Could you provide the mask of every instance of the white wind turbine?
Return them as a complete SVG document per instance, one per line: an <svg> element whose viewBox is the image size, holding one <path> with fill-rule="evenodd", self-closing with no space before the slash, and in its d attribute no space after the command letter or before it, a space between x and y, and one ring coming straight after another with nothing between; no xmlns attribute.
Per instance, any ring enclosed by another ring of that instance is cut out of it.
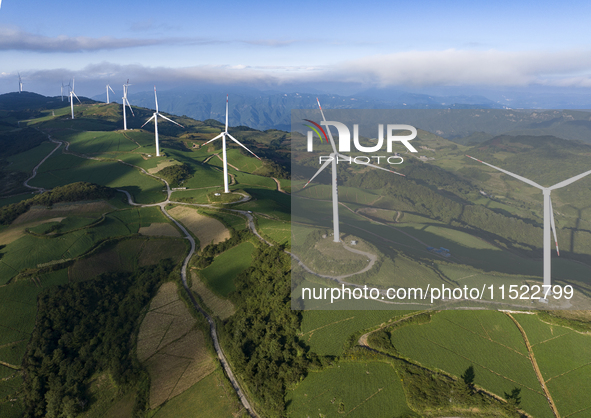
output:
<svg viewBox="0 0 591 418"><path fill-rule="evenodd" d="M81 102L76 94L75 95L74 88L74 77L72 80L72 85L69 96L70 100L69 99L71 106L71 118L74 119L74 103L73 98L75 97L79 102L81 105Z"/></svg>
<svg viewBox="0 0 591 418"><path fill-rule="evenodd" d="M550 195L552 190L558 189L566 186L590 174L591 170L578 175L549 187L544 187L530 180L467 155L467 157L479 162L504 173L519 180L542 190L544 198L543 209L544 209L543 244L543 284L551 287L551 243L550 228L554 236L555 243L558 256L559 252L554 218L552 204Z"/></svg>
<svg viewBox="0 0 591 418"><path fill-rule="evenodd" d="M158 127L158 116L175 124L181 127L181 128L185 128L183 126L166 117L159 113L158 108L158 104L156 91L156 87L154 87L155 99L156 110L153 114L153 116L144 123L141 128L142 128L149 122L154 118L155 132L156 154L156 156L160 156L159 144Z"/></svg>
<svg viewBox="0 0 591 418"><path fill-rule="evenodd" d="M223 167L224 185L224 193L229 193L228 180L227 156L226 149L226 137L228 137L249 152L258 159L260 160L260 158L232 136L228 132L228 97L227 95L226 106L226 116L225 131L221 133L217 136L206 142L204 145L208 144L219 138L222 138Z"/></svg>
<svg viewBox="0 0 591 418"><path fill-rule="evenodd" d="M323 164L313 177L307 182L304 188L321 172L330 164L332 169L332 194L333 216L334 242L340 242L339 220L338 205L337 167L338 159L339 157L348 160L352 158L339 153L338 154L330 128L327 126L328 135L333 152L329 155L331 158ZM361 164L393 173L402 176L406 175L372 164L363 162L358 162ZM317 98L318 105L324 122L327 122L325 117L318 99Z"/></svg>
<svg viewBox="0 0 591 418"><path fill-rule="evenodd" d="M107 100L107 104L111 103L110 102L109 97L109 88L113 93L114 95L115 93L109 84L106 85Z"/></svg>
<svg viewBox="0 0 591 418"><path fill-rule="evenodd" d="M128 89L129 83L129 79L126 81L128 82L123 85L123 95L122 102L123 110L123 114L124 130L127 130L126 109L125 110L126 105L128 106L133 116L135 116L127 98Z"/></svg>
<svg viewBox="0 0 591 418"><path fill-rule="evenodd" d="M23 90L23 85L22 80L20 75L20 71L18 74L19 80L19 92L20 94Z"/></svg>

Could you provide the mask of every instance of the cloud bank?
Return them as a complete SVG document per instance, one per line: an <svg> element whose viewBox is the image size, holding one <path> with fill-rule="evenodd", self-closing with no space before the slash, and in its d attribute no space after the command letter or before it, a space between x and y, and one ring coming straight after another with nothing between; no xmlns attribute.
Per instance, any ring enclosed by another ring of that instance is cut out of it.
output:
<svg viewBox="0 0 591 418"><path fill-rule="evenodd" d="M415 51L381 55L375 55L328 65L293 65L289 66L271 65L250 66L237 63L222 65L199 65L179 68L146 66L142 64L122 65L106 62L91 64L79 71L63 69L21 71L27 81L37 81L39 85L46 83L59 84L60 80L76 76L77 82L97 86L107 81L131 79L136 84L156 84L177 87L190 84L239 85L256 88L277 89L287 85L333 85L337 83L369 87L448 86L526 87L533 85L564 87L591 87L591 52L584 50L576 50L552 52L536 51L519 52L458 50ZM1 73L0 80L13 79L16 73Z"/></svg>

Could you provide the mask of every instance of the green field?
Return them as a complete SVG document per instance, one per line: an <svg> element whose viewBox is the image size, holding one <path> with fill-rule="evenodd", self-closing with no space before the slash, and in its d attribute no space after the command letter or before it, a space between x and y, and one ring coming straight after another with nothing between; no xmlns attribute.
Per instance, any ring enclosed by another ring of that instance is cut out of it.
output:
<svg viewBox="0 0 591 418"><path fill-rule="evenodd" d="M70 143L69 151L81 154L93 154L115 152L129 152L139 148L137 144L128 138L123 131L87 131L81 132L61 131L54 136L59 140L64 140Z"/></svg>
<svg viewBox="0 0 591 418"><path fill-rule="evenodd" d="M75 229L71 232L65 232L60 235L54 235L38 236L26 234L0 250L1 257L0 262L0 284L4 284L24 268L35 268L46 263L74 258L86 253L101 241L107 238L120 237L137 233L141 226L147 226L155 222L168 222L158 207L148 207L146 208L134 208L113 212L107 215L103 221L92 227L79 229L73 228L94 220L75 216L71 221L69 216L62 221L67 229ZM36 228L38 233L49 224L45 224Z"/></svg>
<svg viewBox="0 0 591 418"><path fill-rule="evenodd" d="M27 173L31 173L34 167L48 154L54 149L56 148L57 144L48 141L42 143L38 146L29 150L7 158L7 160L12 164L8 167L12 171L19 171ZM61 151L58 149L57 154Z"/></svg>
<svg viewBox="0 0 591 418"><path fill-rule="evenodd" d="M288 246L291 245L291 227L289 222L273 220L260 216L256 218L259 230L262 235L269 238L280 245L287 244Z"/></svg>
<svg viewBox="0 0 591 418"><path fill-rule="evenodd" d="M287 417L339 417L343 416L364 418L371 417L381 417L416 416L408 406L402 385L402 381L391 364L377 361L359 363L341 362L320 372L312 372L293 390L287 393L287 399L289 403Z"/></svg>
<svg viewBox="0 0 591 418"><path fill-rule="evenodd" d="M459 377L472 364L476 373L475 383L492 392L501 395L505 392L510 392L513 387L521 388L521 408L537 417L553 417L552 412L542 393L542 389L536 377L530 362L523 339L518 329L508 316L496 311L443 311L432 316L431 321L426 324L401 327L393 331L391 337L392 343L400 354L430 368L440 369Z"/></svg>
<svg viewBox="0 0 591 418"><path fill-rule="evenodd" d="M249 242L245 242L236 246L216 257L211 265L204 269L199 273L208 287L217 294L221 296L226 297L235 290L234 279L243 271L250 266L252 259L252 253L255 247Z"/></svg>
<svg viewBox="0 0 591 418"><path fill-rule="evenodd" d="M345 345L348 341L351 335L356 335L363 330L387 323L387 322L412 311L364 311L360 310L350 311L345 311L341 310L333 311L308 310L303 312L302 327L302 339L310 346L312 351L324 356L337 356L343 353Z"/></svg>
<svg viewBox="0 0 591 418"><path fill-rule="evenodd" d="M591 336L582 334L563 326L547 324L541 321L539 315L514 315L527 334L540 370L559 411L564 416L585 417L591 408L591 401L588 395L591 390L591 383L588 376L591 371Z"/></svg>
<svg viewBox="0 0 591 418"><path fill-rule="evenodd" d="M246 219L244 217L237 214L233 214L232 212L222 210L218 211L201 210L201 212L207 215L212 214L216 218L220 218L225 225L236 230L244 230L248 228Z"/></svg>
<svg viewBox="0 0 591 418"><path fill-rule="evenodd" d="M122 188L129 192L137 203L153 203L164 200L165 195L162 191L165 185L152 177L142 174L135 168L113 161L105 162L85 159L70 155L62 154L58 151L48 159L40 168L37 176L30 184L38 187L51 188L79 181L85 181L115 188Z"/></svg>
<svg viewBox="0 0 591 418"><path fill-rule="evenodd" d="M244 191L253 197L253 200L248 202L239 204L234 207L237 209L246 210L250 210L254 212L261 212L284 221L290 221L291 205L291 196L272 190L267 190L259 188L244 187ZM269 180L274 183L272 179Z"/></svg>
<svg viewBox="0 0 591 418"><path fill-rule="evenodd" d="M242 172L248 173L252 173L263 166L262 162L254 158L250 154L244 155L240 149L234 148L228 148L227 151L227 162L233 166L237 168ZM223 165L222 161L218 157L214 157L208 161L208 164L221 168ZM229 167L229 170L236 171L231 167ZM220 158L222 155L220 152Z"/></svg>
<svg viewBox="0 0 591 418"><path fill-rule="evenodd" d="M203 379L181 394L173 398L157 409L148 413L148 417L153 418L172 418L183 417L206 418L214 417L218 418L238 418L248 416L236 396L234 391L219 368Z"/></svg>

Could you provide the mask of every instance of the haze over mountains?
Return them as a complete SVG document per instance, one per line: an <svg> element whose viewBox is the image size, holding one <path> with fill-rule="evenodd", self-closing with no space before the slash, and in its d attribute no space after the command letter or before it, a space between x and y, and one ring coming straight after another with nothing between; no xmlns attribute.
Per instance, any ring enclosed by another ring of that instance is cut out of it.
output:
<svg viewBox="0 0 591 418"><path fill-rule="evenodd" d="M224 119L225 105L224 95L230 94L230 124L235 126L243 125L262 130L271 129L289 130L291 125L291 109L315 109L317 96L325 109L508 109L520 108L543 109L578 109L591 108L591 100L582 95L541 91L537 93L530 92L526 94L497 91L482 91L495 99L468 91L463 94L450 94L445 90L441 90L439 95L407 92L395 89L382 89L374 88L350 95L327 94L312 88L298 92L291 89L285 91L265 90L232 86L211 86L198 88L159 90L159 104L161 109L172 114L185 115L199 120L214 119L221 121ZM152 90L133 93L133 88L128 97L133 105L151 108L154 102ZM92 96L95 100L106 101L106 94Z"/></svg>

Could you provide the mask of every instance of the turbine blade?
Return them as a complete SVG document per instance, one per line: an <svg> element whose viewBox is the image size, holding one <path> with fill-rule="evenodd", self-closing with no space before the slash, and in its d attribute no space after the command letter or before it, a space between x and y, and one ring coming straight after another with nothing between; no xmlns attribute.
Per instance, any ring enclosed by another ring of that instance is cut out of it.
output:
<svg viewBox="0 0 591 418"><path fill-rule="evenodd" d="M72 89L72 93L76 98L79 102L81 105L81 101L80 100L74 91Z"/></svg>
<svg viewBox="0 0 591 418"><path fill-rule="evenodd" d="M326 130L328 133L328 134L333 151L336 155L337 151L333 137L329 126L326 126ZM317 102L324 122L326 122L326 118L325 117L318 98L317 97Z"/></svg>
<svg viewBox="0 0 591 418"><path fill-rule="evenodd" d="M555 242L557 254L559 257L559 249L558 245L557 238L555 223L553 212L553 208L552 204L551 197L549 197L550 213L550 221L553 234Z"/></svg>
<svg viewBox="0 0 591 418"><path fill-rule="evenodd" d="M154 86L155 101L156 109L156 113L158 113L158 104L156 91L156 87Z"/></svg>
<svg viewBox="0 0 591 418"><path fill-rule="evenodd" d="M223 132L221 133L217 136L211 139L205 143L202 145L204 145L208 144L221 137L225 134Z"/></svg>
<svg viewBox="0 0 591 418"><path fill-rule="evenodd" d="M227 94L226 107L226 116L225 131L227 134L228 130L228 96Z"/></svg>
<svg viewBox="0 0 591 418"><path fill-rule="evenodd" d="M113 89L112 89L110 85L107 87L114 93L115 93Z"/></svg>
<svg viewBox="0 0 591 418"><path fill-rule="evenodd" d="M404 174L376 165L369 163L362 162L358 161L356 161L357 164L361 164L367 166L379 169L395 174L402 176L406 176ZM338 157L349 159L350 158L355 158L353 157L346 156L342 154L341 154L337 154Z"/></svg>
<svg viewBox="0 0 591 418"><path fill-rule="evenodd" d="M313 181L316 176L330 164L332 163L332 159L330 159L325 162L324 163L314 175L304 186L304 188L311 182ZM331 158L335 158L335 156L331 154Z"/></svg>
<svg viewBox="0 0 591 418"><path fill-rule="evenodd" d="M549 187L550 190L552 190L564 187L590 174L591 174L591 170L586 172L585 172L576 176L566 180L554 185L554 186Z"/></svg>
<svg viewBox="0 0 591 418"><path fill-rule="evenodd" d="M239 145L245 149L258 159L260 160L260 159L255 153L251 151L245 146L228 133L227 136Z"/></svg>
<svg viewBox="0 0 591 418"><path fill-rule="evenodd" d="M183 126L176 122L168 118L157 112L157 115L163 118L164 119L169 121L181 127L181 128L185 128Z"/></svg>
<svg viewBox="0 0 591 418"><path fill-rule="evenodd" d="M468 155L465 155L468 157L476 161L495 169L504 173L521 181L531 185L537 188L542 190L546 188L532 181L521 176L515 174L482 161Z"/></svg>
<svg viewBox="0 0 591 418"><path fill-rule="evenodd" d="M149 122L153 119L155 118L156 114L152 114L154 115L144 123L140 128L140 129L142 128Z"/></svg>
<svg viewBox="0 0 591 418"><path fill-rule="evenodd" d="M130 110L132 114L132 116L135 116L132 109L130 104L127 98L126 97L124 98L126 103Z"/></svg>

